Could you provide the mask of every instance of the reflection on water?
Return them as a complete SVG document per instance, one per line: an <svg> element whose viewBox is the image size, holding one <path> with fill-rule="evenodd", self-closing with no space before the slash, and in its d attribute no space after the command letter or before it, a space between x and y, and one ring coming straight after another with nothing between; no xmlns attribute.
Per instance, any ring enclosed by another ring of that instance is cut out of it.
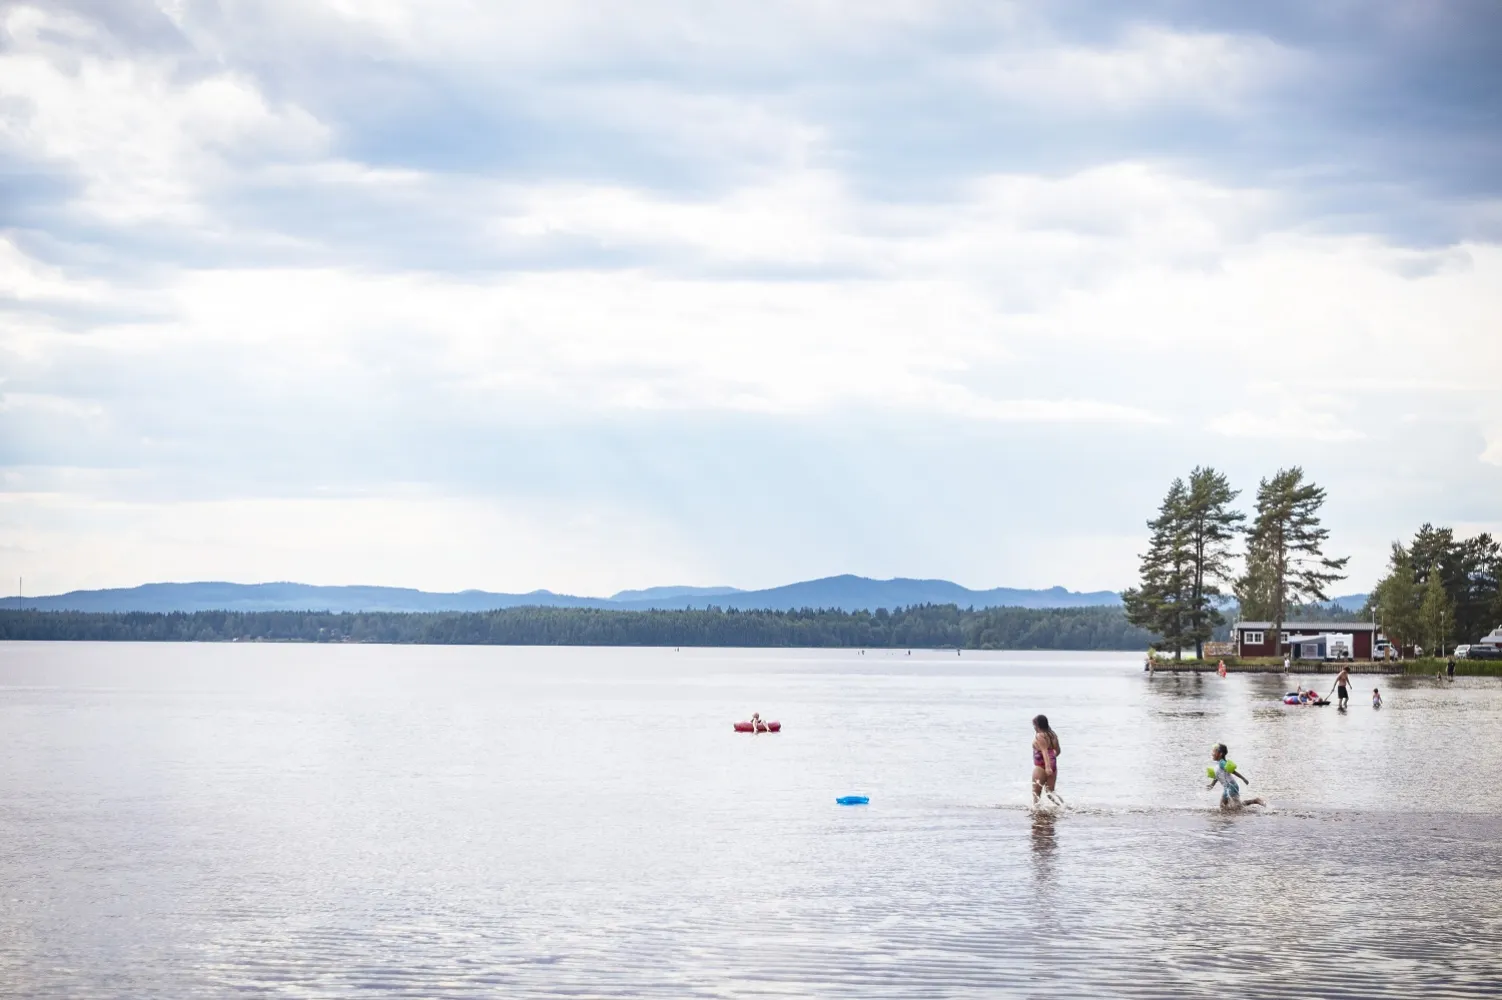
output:
<svg viewBox="0 0 1502 1000"><path fill-rule="evenodd" d="M1056 847L1056 815L1051 810L1034 810L1032 817L1032 846L1035 857L1041 862L1046 861Z"/></svg>
<svg viewBox="0 0 1502 1000"><path fill-rule="evenodd" d="M1383 678L1384 710L1282 707L1296 677L1143 674L1133 655L886 656L823 652L14 644L0 651L0 997L692 996L1485 996L1501 992L1502 794L1492 777L1502 768L1502 685L1479 679ZM1060 810L1029 810L1031 716L1043 710L1062 737ZM1210 745L1222 741L1271 809L1224 815L1205 783ZM778 736L733 735L728 725L756 710L785 724ZM840 794L870 794L870 807L840 809Z"/></svg>

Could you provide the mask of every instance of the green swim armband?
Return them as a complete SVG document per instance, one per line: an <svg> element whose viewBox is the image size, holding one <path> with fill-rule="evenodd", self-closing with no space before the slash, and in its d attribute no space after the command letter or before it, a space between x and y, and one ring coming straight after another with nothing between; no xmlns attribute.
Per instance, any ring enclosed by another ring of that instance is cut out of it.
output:
<svg viewBox="0 0 1502 1000"><path fill-rule="evenodd" d="M1206 769L1207 777L1214 778L1215 776L1215 770L1213 766Z"/></svg>

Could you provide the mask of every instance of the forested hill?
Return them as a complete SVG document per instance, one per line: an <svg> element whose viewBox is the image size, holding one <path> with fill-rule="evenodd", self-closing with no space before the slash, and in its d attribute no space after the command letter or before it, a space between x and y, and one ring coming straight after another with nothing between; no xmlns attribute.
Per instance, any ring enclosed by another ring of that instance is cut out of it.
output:
<svg viewBox="0 0 1502 1000"><path fill-rule="evenodd" d="M981 608L1002 607L1049 608L1120 605L1120 595L1107 591L1080 593L1059 587L1043 590L1000 588L974 591L948 581L898 578L883 581L845 574L752 592L728 587L660 587L618 593L608 598L574 596L541 590L522 594L495 593L476 590L442 593L383 586L317 586L295 583L242 584L222 582L157 583L119 589L74 591L51 596L6 598L0 604L7 608L82 612L309 611L342 612L479 612L518 607L596 608L604 610L697 609L782 610L827 608L851 611L942 604Z"/></svg>
<svg viewBox="0 0 1502 1000"><path fill-rule="evenodd" d="M0 640L351 642L437 644L777 647L958 648L1001 650L1141 650L1152 637L1127 623L1120 608L962 610L953 605L926 605L887 611L798 610L794 611L685 610L618 611L580 608L525 607L473 613L336 613L282 612L96 613L61 611L0 611Z"/></svg>

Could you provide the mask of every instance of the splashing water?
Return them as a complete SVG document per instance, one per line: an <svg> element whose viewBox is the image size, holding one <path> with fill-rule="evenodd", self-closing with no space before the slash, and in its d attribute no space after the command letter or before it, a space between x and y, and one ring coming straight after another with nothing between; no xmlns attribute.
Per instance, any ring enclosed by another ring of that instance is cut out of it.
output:
<svg viewBox="0 0 1502 1000"><path fill-rule="evenodd" d="M1034 813L1044 813L1057 814L1069 808L1062 796L1053 790L1043 789L1037 801L1033 802L1030 808Z"/></svg>

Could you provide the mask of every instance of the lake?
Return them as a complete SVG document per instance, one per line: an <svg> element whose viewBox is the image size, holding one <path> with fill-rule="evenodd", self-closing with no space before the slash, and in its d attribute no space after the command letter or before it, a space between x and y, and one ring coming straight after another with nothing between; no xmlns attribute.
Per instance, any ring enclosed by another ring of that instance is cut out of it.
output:
<svg viewBox="0 0 1502 1000"><path fill-rule="evenodd" d="M1358 676L1352 709L1283 707L1293 676L1143 675L1140 654L371 646L7 643L0 655L0 996L33 998L350 997L1186 996L1481 997L1502 991L1502 682ZM1063 743L1059 789L1070 805L1051 817L1027 810L1032 714L1047 712ZM1212 743L1222 741L1272 809L1222 815L1204 776ZM778 735L734 735L730 724L756 711L785 725ZM836 807L842 794L870 795L869 807ZM1381 685L1387 706L1370 708L1372 686ZM1329 675L1303 680L1327 691Z"/></svg>

